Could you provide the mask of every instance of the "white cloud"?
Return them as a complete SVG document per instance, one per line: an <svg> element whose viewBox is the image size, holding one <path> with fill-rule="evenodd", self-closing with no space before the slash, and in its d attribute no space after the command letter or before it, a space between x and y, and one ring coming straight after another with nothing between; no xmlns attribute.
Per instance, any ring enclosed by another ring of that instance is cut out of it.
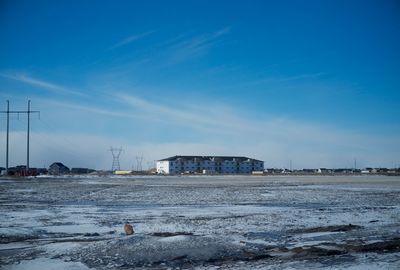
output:
<svg viewBox="0 0 400 270"><path fill-rule="evenodd" d="M175 124L180 124L189 125L193 127L198 127L202 129L214 125L220 125L220 123L213 119L208 116L206 111L202 112L199 111L195 112L191 109L186 110L182 110L168 106L153 102L150 102L140 98L132 95L122 94L115 94L116 100L124 102L132 106L132 108L141 111L147 115L151 115L153 119L164 120L172 122Z"/></svg>
<svg viewBox="0 0 400 270"><path fill-rule="evenodd" d="M261 78L245 80L226 87L225 88L229 89L233 88L236 89L242 89L247 87L262 86L268 86L275 90L279 89L283 86L288 87L295 87L293 88L299 87L299 83L312 82L312 84L316 84L320 78L328 73L322 72L317 72L315 73L306 73L295 75L289 76L285 76L281 75L281 76L274 75L262 76Z"/></svg>
<svg viewBox="0 0 400 270"><path fill-rule="evenodd" d="M291 159L295 168L312 167L352 167L354 158L357 158L359 166L391 166L399 163L400 139L394 136L379 135L368 135L350 130L322 124L306 122L287 118L254 116L222 104L206 102L198 103L165 101L161 100L152 101L128 94L121 93L112 95L107 101L111 105L107 109L64 102L44 101L56 108L67 108L56 112L63 117L62 127L71 123L71 131L75 125L84 126L86 130L77 130L62 134L57 133L57 122L45 132L37 125L32 133L31 154L32 166L41 167L56 161L60 161L71 167L89 167L99 169L109 169L112 161L111 154L108 150L110 146L122 146L125 150L121 157L122 168L130 170L135 163L135 156L145 156L143 167L147 167L147 162L175 155L233 155L248 156L264 160L267 167L288 167ZM11 133L10 165L25 164L25 135L20 132ZM91 119L106 125L119 120L127 127L121 132L102 134L91 131ZM144 136L139 141L134 135L139 133L152 135L148 137ZM122 134L133 126L132 136ZM164 133L174 134L180 139L170 136L163 140ZM0 153L5 153L5 143L0 143ZM85 115L85 119L77 118L81 116L80 111L92 113ZM113 116L111 120L102 119L99 115ZM0 155L0 166L4 166L4 155ZM4 128L0 140L5 141ZM68 114L71 108L79 113ZM78 125L79 121L84 121L84 125ZM124 121L130 117L130 122Z"/></svg>
<svg viewBox="0 0 400 270"><path fill-rule="evenodd" d="M79 133L61 134L33 132L31 136L31 167L38 167L49 166L52 162L59 161L70 167L88 167L98 169L110 169L112 162L112 156L109 150L110 146L118 147L122 146L124 150L120 158L122 170L136 168L136 155L145 157L141 167L145 168L155 160L175 155L241 155L253 157L264 160L266 167L289 167L289 160L293 160L293 167L297 168L312 167L352 167L354 158L357 158L359 166L392 166L393 162L397 167L399 162L397 153L400 150L392 147L395 141L380 144L377 140L371 139L361 142L352 140L343 145L332 144L328 141L324 144L313 144L312 140L317 136L325 134L310 135L310 140L306 143L296 141L296 134L289 135L281 140L271 137L256 138L259 141L253 141L257 136L249 137L247 141L242 138L235 138L231 140L220 139L207 141L182 143L178 142L141 142L129 141L97 135L84 135ZM25 164L26 160L26 140L24 134L20 132L11 132L10 137L10 165ZM4 166L6 156L0 155L0 166ZM5 154L5 144L0 144L0 152ZM0 137L5 139L5 132L0 132ZM375 147L370 143L379 143ZM352 139L343 137L339 139Z"/></svg>
<svg viewBox="0 0 400 270"><path fill-rule="evenodd" d="M86 104L84 106L69 102L65 102L57 101L53 100L41 99L41 104L45 104L49 106L52 106L60 108L61 107L68 109L71 109L75 111L88 112L94 114L109 116L113 117L132 118L134 119L143 118L143 117L126 112L124 112L113 110L109 110Z"/></svg>
<svg viewBox="0 0 400 270"><path fill-rule="evenodd" d="M394 137L372 136L315 123L308 123L286 118L261 118L255 119L250 116L245 117L242 112L216 104L188 104L182 105L154 102L126 94L115 94L115 100L122 101L131 106L132 113L128 112L101 110L97 108L86 108L78 105L62 104L62 106L73 106L78 110L88 110L96 114L108 115L120 118L125 118L131 115L139 115L137 121L146 120L146 122L130 122L130 125L140 126L140 133L157 133L162 134L166 132L177 133L176 126L184 134L175 134L184 140L170 138L164 141L160 135L155 139L142 139L138 141L134 138L126 139L111 138L107 135L74 133L60 134L33 132L32 146L33 160L41 160L37 166L55 161L63 161L74 167L80 166L91 167L98 169L108 169L112 161L111 154L107 151L111 145L124 147L125 151L121 157L121 163L125 169L130 169L135 160L135 156L143 155L148 162L153 160L175 155L242 155L254 157L266 161L266 167L289 167L289 160L293 160L293 166L297 168L308 167L348 167L352 166L354 158L358 158L360 166L389 166L394 162L398 162L397 158L399 151L400 140ZM24 143L16 143L13 147L20 158L19 162L24 163ZM145 125L154 122L168 122L164 125ZM192 139L195 132L197 139Z"/></svg>
<svg viewBox="0 0 400 270"><path fill-rule="evenodd" d="M149 31L144 33L133 35L132 35L124 39L113 45L110 49L115 49L129 44L133 42L144 38L147 36L148 36L155 32L153 31Z"/></svg>
<svg viewBox="0 0 400 270"><path fill-rule="evenodd" d="M61 94L70 94L75 95L82 96L85 94L64 87L64 86L59 85L42 80L35 78L29 76L24 74L18 73L13 74L9 73L0 73L0 76L4 78L10 79L30 85L36 88L43 89L56 93Z"/></svg>
<svg viewBox="0 0 400 270"><path fill-rule="evenodd" d="M173 45L169 48L170 60L171 63L175 63L183 61L201 55L205 53L217 44L217 42L221 41L221 37L229 33L230 31L230 27L226 27L216 32L197 36L181 41Z"/></svg>
<svg viewBox="0 0 400 270"><path fill-rule="evenodd" d="M167 105L162 103L162 101L153 102L131 95L118 93L114 95L117 101L129 104L134 109L150 117L154 120L163 121L187 128L204 132L207 136L220 135L225 135L232 138L251 138L256 139L265 136L277 139L291 139L294 135L297 142L306 142L312 140L314 144L331 143L338 144L344 142L351 137L351 141L364 140L363 136L351 133L350 131L343 131L327 126L308 123L279 117L271 118L264 118L261 116L254 118L250 115L243 117L244 114L225 105L214 103L192 104L188 102L183 102Z"/></svg>

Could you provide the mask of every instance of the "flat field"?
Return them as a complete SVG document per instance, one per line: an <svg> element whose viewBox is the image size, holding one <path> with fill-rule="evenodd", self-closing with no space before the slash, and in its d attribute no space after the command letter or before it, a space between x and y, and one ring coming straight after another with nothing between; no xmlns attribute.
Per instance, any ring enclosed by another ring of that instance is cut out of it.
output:
<svg viewBox="0 0 400 270"><path fill-rule="evenodd" d="M400 177L369 176L207 176L135 177L47 177L18 179L0 178L0 269L130 269L134 268L153 269L400 269ZM133 224L135 235L126 236L122 228L125 223Z"/></svg>

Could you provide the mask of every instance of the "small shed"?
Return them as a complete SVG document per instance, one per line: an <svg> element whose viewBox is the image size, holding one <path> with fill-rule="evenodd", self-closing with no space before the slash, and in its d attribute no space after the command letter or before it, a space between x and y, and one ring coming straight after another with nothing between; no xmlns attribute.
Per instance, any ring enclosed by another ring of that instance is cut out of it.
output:
<svg viewBox="0 0 400 270"><path fill-rule="evenodd" d="M68 174L70 173L70 169L60 162L56 162L52 164L51 164L48 170L48 174L53 175L59 175Z"/></svg>

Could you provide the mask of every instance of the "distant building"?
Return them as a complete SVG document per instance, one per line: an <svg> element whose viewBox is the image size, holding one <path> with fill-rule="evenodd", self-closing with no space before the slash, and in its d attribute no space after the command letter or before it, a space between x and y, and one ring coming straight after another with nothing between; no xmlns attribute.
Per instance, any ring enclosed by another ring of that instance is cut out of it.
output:
<svg viewBox="0 0 400 270"><path fill-rule="evenodd" d="M44 175L48 174L48 169L44 168L37 168L37 174L40 175Z"/></svg>
<svg viewBox="0 0 400 270"><path fill-rule="evenodd" d="M313 174L318 172L318 170L316 169L311 169L305 168L301 170L302 173L307 174Z"/></svg>
<svg viewBox="0 0 400 270"><path fill-rule="evenodd" d="M284 169L278 168L269 168L265 170L266 173L271 174L282 174L284 173Z"/></svg>
<svg viewBox="0 0 400 270"><path fill-rule="evenodd" d="M68 174L70 173L70 169L60 162L56 162L52 164L51 164L48 170L48 174L53 175L59 175Z"/></svg>
<svg viewBox="0 0 400 270"><path fill-rule="evenodd" d="M20 165L13 167L9 167L8 170L8 174L12 176L25 176L26 174L26 166L24 165Z"/></svg>
<svg viewBox="0 0 400 270"><path fill-rule="evenodd" d="M250 174L254 171L264 171L264 162L262 161L246 157L228 156L175 156L164 159L157 160L157 173L162 174L171 174L192 173L215 174Z"/></svg>
<svg viewBox="0 0 400 270"><path fill-rule="evenodd" d="M89 174L93 172L95 172L95 170L87 168L72 168L70 172L72 173L70 174Z"/></svg>
<svg viewBox="0 0 400 270"><path fill-rule="evenodd" d="M377 168L376 171L377 169L377 173L383 173L384 174L388 172L390 170L387 168Z"/></svg>
<svg viewBox="0 0 400 270"><path fill-rule="evenodd" d="M26 165L19 165L17 166L8 168L8 175L13 176L35 176L41 173L38 171L42 169L34 168L30 167L28 171ZM6 169L2 170L2 168L0 168L0 171L2 175L5 175L6 173ZM47 169L44 169L46 172L47 174Z"/></svg>
<svg viewBox="0 0 400 270"><path fill-rule="evenodd" d="M327 174L333 172L329 169L325 168L320 168L316 171L319 173L323 174Z"/></svg>
<svg viewBox="0 0 400 270"><path fill-rule="evenodd" d="M344 168L338 168L336 169L332 169L331 172L332 170L334 174L350 174L355 173L354 169Z"/></svg>

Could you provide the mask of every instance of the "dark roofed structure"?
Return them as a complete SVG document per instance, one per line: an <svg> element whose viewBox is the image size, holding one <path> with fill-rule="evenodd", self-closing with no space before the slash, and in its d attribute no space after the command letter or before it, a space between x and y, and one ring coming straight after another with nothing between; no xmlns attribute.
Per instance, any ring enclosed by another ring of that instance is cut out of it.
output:
<svg viewBox="0 0 400 270"><path fill-rule="evenodd" d="M56 162L52 164L51 164L48 170L48 174L53 175L59 175L68 174L70 173L70 169L66 166L60 162Z"/></svg>
<svg viewBox="0 0 400 270"><path fill-rule="evenodd" d="M95 172L95 170L87 168L72 168L70 172L72 173L70 174L89 174L93 172Z"/></svg>

